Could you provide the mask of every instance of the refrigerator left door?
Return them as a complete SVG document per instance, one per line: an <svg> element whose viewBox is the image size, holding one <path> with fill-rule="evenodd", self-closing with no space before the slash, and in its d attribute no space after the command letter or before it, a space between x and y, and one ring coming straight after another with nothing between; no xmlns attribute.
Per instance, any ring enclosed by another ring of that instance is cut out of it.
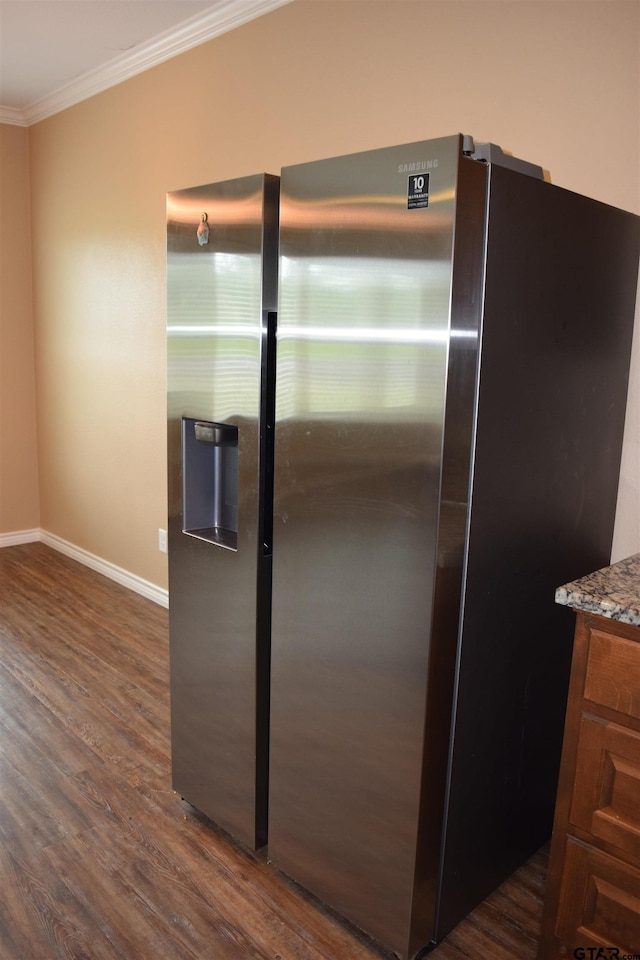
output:
<svg viewBox="0 0 640 960"><path fill-rule="evenodd" d="M172 767L173 789L235 838L255 850L265 844L267 825L271 552L270 546L272 470L274 330L277 288L278 177L263 174L170 193L167 198L167 283L169 566Z"/></svg>

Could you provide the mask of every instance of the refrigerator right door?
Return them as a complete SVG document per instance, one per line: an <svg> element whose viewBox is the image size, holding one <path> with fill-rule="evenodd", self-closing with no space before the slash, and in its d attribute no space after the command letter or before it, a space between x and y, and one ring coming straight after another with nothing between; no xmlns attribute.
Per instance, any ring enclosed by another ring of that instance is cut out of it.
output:
<svg viewBox="0 0 640 960"><path fill-rule="evenodd" d="M459 136L289 167L282 171L276 422L269 851L279 867L350 920L399 953L406 955L415 869L431 620L433 611L450 320L455 194L460 156Z"/></svg>

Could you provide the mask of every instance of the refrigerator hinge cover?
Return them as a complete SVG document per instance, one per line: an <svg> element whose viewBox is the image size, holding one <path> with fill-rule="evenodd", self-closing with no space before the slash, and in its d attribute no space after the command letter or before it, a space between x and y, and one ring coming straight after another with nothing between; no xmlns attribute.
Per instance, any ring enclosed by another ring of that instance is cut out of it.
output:
<svg viewBox="0 0 640 960"><path fill-rule="evenodd" d="M476 144L471 136L463 134L463 154L473 159L487 163L509 168L528 176L544 180L544 172L542 167L504 153L500 146L492 143Z"/></svg>

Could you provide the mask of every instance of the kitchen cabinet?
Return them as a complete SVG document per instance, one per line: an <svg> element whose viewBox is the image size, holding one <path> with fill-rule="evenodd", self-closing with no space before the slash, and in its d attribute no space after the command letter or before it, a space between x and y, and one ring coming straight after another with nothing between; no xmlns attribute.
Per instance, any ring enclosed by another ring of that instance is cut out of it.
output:
<svg viewBox="0 0 640 960"><path fill-rule="evenodd" d="M538 959L640 957L640 554L558 589L555 600L575 608L577 619L560 776Z"/></svg>

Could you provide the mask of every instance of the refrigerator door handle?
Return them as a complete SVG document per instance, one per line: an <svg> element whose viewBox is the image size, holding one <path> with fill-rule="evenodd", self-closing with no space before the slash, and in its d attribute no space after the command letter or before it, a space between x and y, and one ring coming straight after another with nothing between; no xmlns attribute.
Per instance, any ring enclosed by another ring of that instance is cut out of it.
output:
<svg viewBox="0 0 640 960"><path fill-rule="evenodd" d="M265 311L264 329L266 336L265 360L263 369L264 427L262 434L262 453L264 468L262 472L263 480L262 542L263 556L272 557L273 539L274 462L275 406L275 389L277 312L273 310Z"/></svg>

